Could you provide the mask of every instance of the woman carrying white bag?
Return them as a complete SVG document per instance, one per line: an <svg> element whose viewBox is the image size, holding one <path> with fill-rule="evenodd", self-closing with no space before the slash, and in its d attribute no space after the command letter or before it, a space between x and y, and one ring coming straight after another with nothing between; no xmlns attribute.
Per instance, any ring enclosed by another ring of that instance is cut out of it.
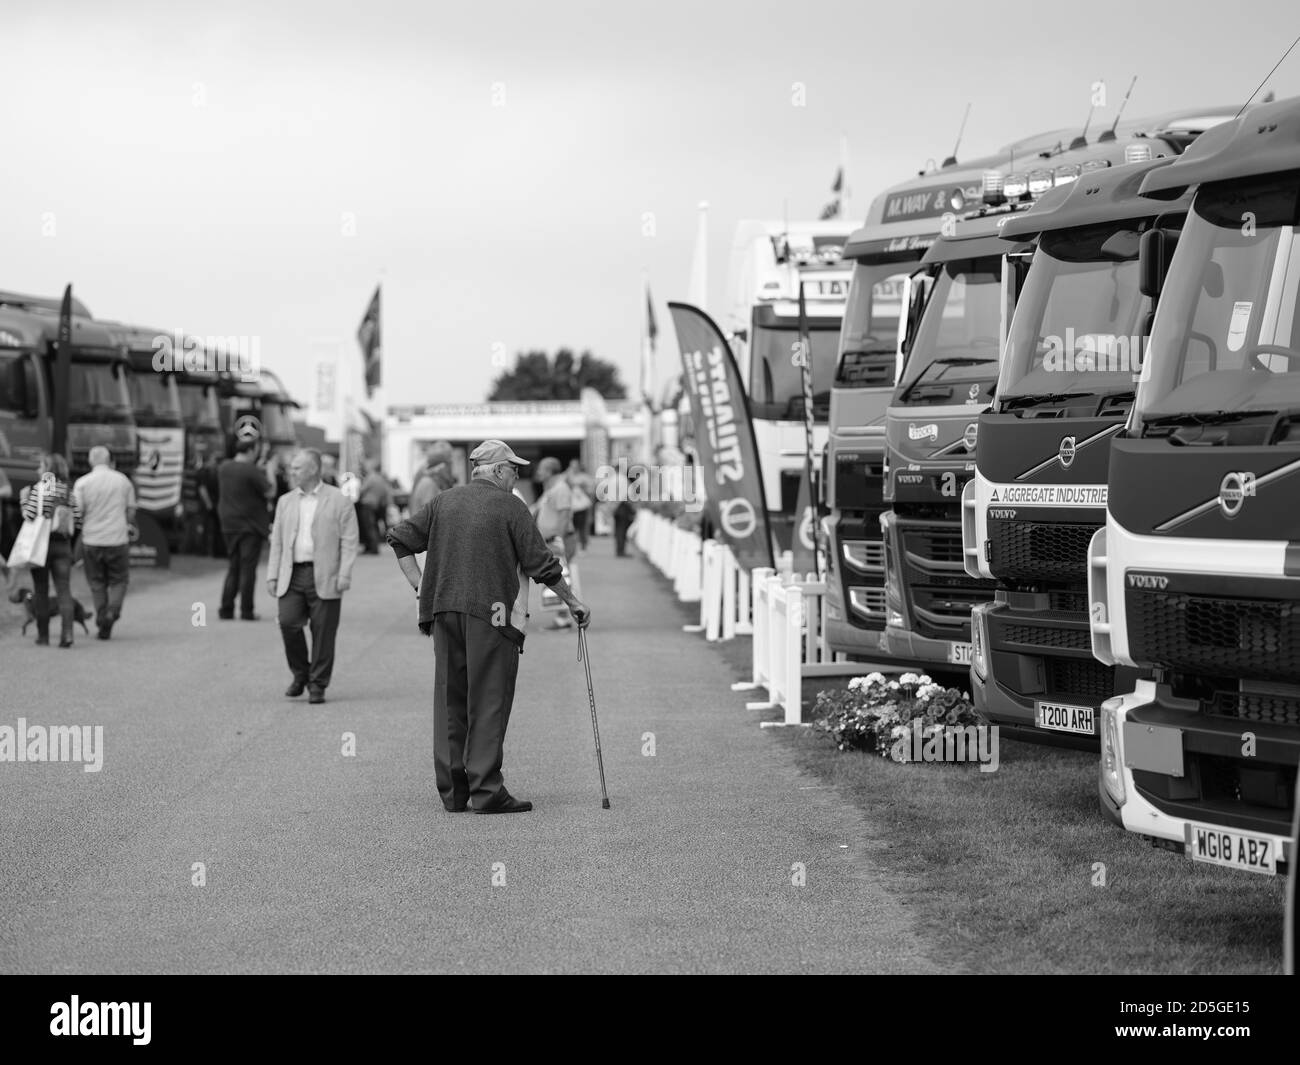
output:
<svg viewBox="0 0 1300 1065"><path fill-rule="evenodd" d="M49 578L53 576L58 600L61 628L60 648L73 646L74 605L70 587L73 558L73 540L81 522L79 510L72 492L67 461L61 454L46 454L41 458L36 485L24 489L20 497L24 523L13 546L8 562L11 567L30 567L33 584L33 605L37 627L36 645L49 645Z"/></svg>

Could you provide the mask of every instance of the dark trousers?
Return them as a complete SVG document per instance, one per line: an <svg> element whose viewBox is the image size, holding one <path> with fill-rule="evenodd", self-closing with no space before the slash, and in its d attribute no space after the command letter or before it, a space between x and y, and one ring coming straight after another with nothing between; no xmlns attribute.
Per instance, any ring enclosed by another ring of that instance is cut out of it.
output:
<svg viewBox="0 0 1300 1065"><path fill-rule="evenodd" d="M573 511L573 522L581 549L586 550L588 546L589 526L592 511L587 509Z"/></svg>
<svg viewBox="0 0 1300 1065"><path fill-rule="evenodd" d="M635 518L635 508L625 504L621 504L615 511L613 518L616 555L621 556L626 555L627 534Z"/></svg>
<svg viewBox="0 0 1300 1065"><path fill-rule="evenodd" d="M61 624L61 639L69 640L73 639L74 619L74 607L70 584L72 557L71 543L66 537L50 535L45 567L32 567L30 571L33 584L33 604L36 620L38 638L47 640L49 635L49 586L50 576L54 580Z"/></svg>
<svg viewBox="0 0 1300 1065"><path fill-rule="evenodd" d="M355 511L359 529L359 536L364 553L369 554L377 554L379 549L379 533L377 508L367 504L358 502L355 506Z"/></svg>
<svg viewBox="0 0 1300 1065"><path fill-rule="evenodd" d="M254 532L229 533L225 537L229 554L229 562L221 600L221 613L228 615L233 614L237 592L240 600L240 611L243 616L253 615L256 578L256 572L265 538Z"/></svg>
<svg viewBox="0 0 1300 1065"><path fill-rule="evenodd" d="M322 599L317 592L312 564L294 564L288 590L278 600L278 617L289 667L295 680L306 683L311 690L324 690L329 684L334 659L335 639L341 615L341 598ZM309 624L312 640L309 654L304 629Z"/></svg>
<svg viewBox="0 0 1300 1065"><path fill-rule="evenodd" d="M102 630L109 628L118 620L129 582L130 545L104 546L87 545L83 543L83 556L85 573L93 595L97 627Z"/></svg>
<svg viewBox="0 0 1300 1065"><path fill-rule="evenodd" d="M485 619L457 612L444 612L435 616L433 631L435 662L434 701L434 750L437 787L445 807L452 809L472 798L475 810L499 802L506 791L502 775L503 747L514 696L520 649Z"/></svg>

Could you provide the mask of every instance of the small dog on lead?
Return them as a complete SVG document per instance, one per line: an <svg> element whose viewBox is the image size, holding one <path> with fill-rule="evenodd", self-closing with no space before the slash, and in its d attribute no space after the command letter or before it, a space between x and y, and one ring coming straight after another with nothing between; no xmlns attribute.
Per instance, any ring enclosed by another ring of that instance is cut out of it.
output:
<svg viewBox="0 0 1300 1065"><path fill-rule="evenodd" d="M21 629L21 634L25 636L29 626L37 620L33 593L32 589L20 588L14 590L9 597L10 602L23 604L27 615ZM87 614L81 602L74 597L74 623L80 625L88 635L87 621L93 619L94 614ZM59 609L56 597L51 597L46 620L51 621L59 616Z"/></svg>

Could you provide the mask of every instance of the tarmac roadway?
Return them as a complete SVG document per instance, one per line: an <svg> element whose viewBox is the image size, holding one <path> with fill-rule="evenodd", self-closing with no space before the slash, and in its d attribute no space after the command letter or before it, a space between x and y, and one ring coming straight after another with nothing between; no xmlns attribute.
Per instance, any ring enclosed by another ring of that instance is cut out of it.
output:
<svg viewBox="0 0 1300 1065"><path fill-rule="evenodd" d="M880 863L871 825L796 768L791 750L758 725L722 656L699 636L681 632L682 612L645 560L614 558L610 538L597 538L580 560L583 592L594 613L589 643L611 810L602 810L587 693L575 631L543 631L533 611L506 748L505 776L512 794L535 802L533 813L492 817L444 812L434 787L432 753L432 645L415 626L415 604L390 553L360 558L343 607L335 675L324 706L283 697L288 676L271 599L259 585L259 622L217 620L221 563L184 559L166 579L138 576L111 642L78 633L74 649L36 648L6 601L0 629L0 725L103 725L103 765L96 774L77 764L0 762L0 970L7 973L498 972L919 972L939 969ZM90 603L79 571L73 591Z"/></svg>

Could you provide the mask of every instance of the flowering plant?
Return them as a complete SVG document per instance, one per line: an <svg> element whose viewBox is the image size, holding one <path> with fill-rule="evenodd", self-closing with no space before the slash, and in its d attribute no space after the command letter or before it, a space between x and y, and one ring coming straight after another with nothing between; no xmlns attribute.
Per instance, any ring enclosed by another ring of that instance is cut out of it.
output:
<svg viewBox="0 0 1300 1065"><path fill-rule="evenodd" d="M912 733L918 721L922 735L926 736L950 726L961 727L984 724L966 693L937 684L929 676L906 673L893 682L880 673L874 672L866 676L851 679L846 690L819 692L815 710L818 727L829 733L840 750L858 749L872 751L899 761L907 761L909 744L898 741Z"/></svg>

